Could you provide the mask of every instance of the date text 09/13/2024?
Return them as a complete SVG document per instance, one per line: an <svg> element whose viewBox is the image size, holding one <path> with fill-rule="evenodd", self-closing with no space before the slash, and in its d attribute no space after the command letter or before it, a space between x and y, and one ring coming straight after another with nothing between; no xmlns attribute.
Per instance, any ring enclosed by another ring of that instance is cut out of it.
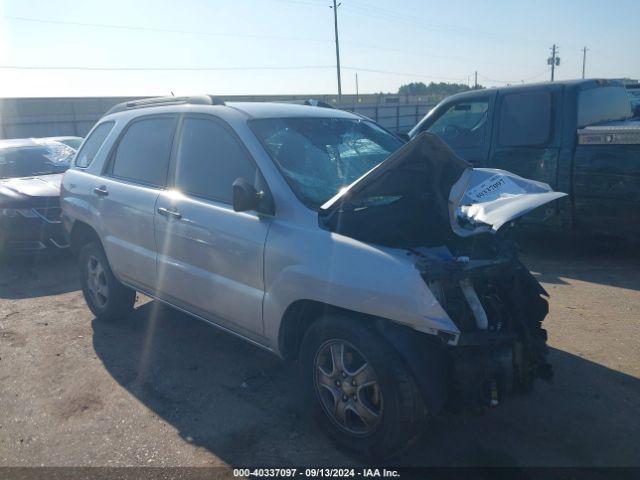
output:
<svg viewBox="0 0 640 480"><path fill-rule="evenodd" d="M351 468L308 468L304 469L290 468L258 468L256 469L234 469L233 472L234 477L273 477L277 478L288 477L293 478L297 477L312 478L354 478L358 477L369 478L397 478L401 476L397 470L373 468L363 468L359 469Z"/></svg>

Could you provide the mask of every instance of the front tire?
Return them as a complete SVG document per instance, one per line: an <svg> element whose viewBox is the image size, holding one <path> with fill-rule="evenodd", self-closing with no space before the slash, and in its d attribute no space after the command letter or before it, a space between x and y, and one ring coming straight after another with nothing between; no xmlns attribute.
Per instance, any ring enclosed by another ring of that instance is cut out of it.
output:
<svg viewBox="0 0 640 480"><path fill-rule="evenodd" d="M132 311L136 296L136 292L120 283L114 276L102 247L95 242L90 242L81 249L78 258L83 294L86 302L92 312L99 320L110 321L123 317Z"/></svg>
<svg viewBox="0 0 640 480"><path fill-rule="evenodd" d="M378 334L373 327L346 316L326 316L313 323L304 337L301 350L301 367L307 391L314 400L316 417L322 428L341 448L366 457L387 458L401 451L420 435L425 423L426 409L413 378L398 354L388 342Z"/></svg>

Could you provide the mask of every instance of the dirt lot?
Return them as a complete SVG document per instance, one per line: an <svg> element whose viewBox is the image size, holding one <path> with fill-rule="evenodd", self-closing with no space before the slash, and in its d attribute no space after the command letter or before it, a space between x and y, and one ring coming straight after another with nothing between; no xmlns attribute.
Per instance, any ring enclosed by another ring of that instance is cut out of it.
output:
<svg viewBox="0 0 640 480"><path fill-rule="evenodd" d="M114 325L95 321L82 299L72 258L0 264L0 465L98 466L215 466L354 465L356 461L340 453L326 440L309 417L298 388L295 369L281 364L273 357L200 322L141 298L133 317ZM528 241L525 260L551 295L551 312L546 322L556 376L553 384L538 383L532 395L516 397L488 414L444 415L434 420L426 437L398 460L401 465L492 465L507 466L560 465L581 466L640 465L640 261L632 248L624 253L607 252L607 246L575 246L569 241Z"/></svg>

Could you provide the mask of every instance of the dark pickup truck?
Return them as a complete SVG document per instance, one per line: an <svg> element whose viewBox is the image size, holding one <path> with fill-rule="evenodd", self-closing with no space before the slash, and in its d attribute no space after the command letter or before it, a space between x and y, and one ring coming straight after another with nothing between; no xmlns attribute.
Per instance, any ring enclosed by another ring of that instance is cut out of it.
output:
<svg viewBox="0 0 640 480"><path fill-rule="evenodd" d="M550 185L554 190L566 192L569 196L529 214L530 221L552 227L577 230L640 239L640 121L632 119L632 109L623 83L606 80L575 80L469 91L446 98L425 116L409 133L410 139L423 131L433 132L442 137L457 154L477 167L500 168Z"/></svg>

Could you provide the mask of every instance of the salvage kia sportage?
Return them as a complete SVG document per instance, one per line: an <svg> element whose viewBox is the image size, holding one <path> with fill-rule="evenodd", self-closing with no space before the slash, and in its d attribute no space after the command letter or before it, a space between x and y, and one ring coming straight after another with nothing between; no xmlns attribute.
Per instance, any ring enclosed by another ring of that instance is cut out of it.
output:
<svg viewBox="0 0 640 480"><path fill-rule="evenodd" d="M498 230L530 210L563 196L547 186L500 170L471 168L434 135L425 132L406 144L365 117L330 108L270 103L225 103L208 96L135 101L116 106L96 124L62 183L63 222L78 258L84 296L92 312L103 322L128 315L139 291L242 338L285 359L298 361L318 418L325 431L344 448L364 454L386 456L398 451L423 431L426 418L444 409L497 405L511 392L529 390L535 378L550 378L552 371L546 360L546 333L541 324L548 310L545 291L518 259L514 249Z"/></svg>

